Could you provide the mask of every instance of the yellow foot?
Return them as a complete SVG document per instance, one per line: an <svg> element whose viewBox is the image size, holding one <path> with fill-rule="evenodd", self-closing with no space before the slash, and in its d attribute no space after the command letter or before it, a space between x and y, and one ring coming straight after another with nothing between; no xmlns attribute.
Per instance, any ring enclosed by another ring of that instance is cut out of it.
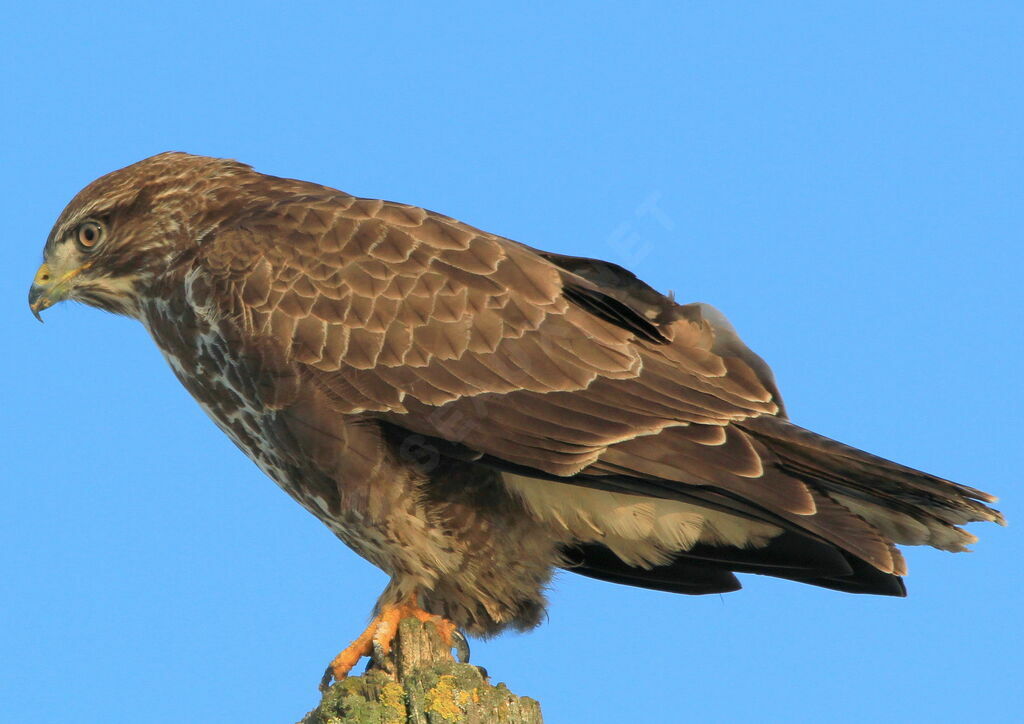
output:
<svg viewBox="0 0 1024 724"><path fill-rule="evenodd" d="M382 605L380 612L374 617L366 628L353 642L337 655L327 668L320 686L321 691L326 691L332 680L337 681L344 679L363 656L383 655L390 654L392 643L397 633L399 622L405 618L412 617L424 622L429 621L435 625L444 643L450 648L458 648L461 652L465 645L465 641L455 625L446 619L429 613L416 606L408 604Z"/></svg>

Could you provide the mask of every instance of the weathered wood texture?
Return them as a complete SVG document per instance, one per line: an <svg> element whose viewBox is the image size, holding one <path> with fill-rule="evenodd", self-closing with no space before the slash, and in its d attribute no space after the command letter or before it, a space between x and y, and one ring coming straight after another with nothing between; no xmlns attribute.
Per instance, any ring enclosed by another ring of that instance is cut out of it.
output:
<svg viewBox="0 0 1024 724"><path fill-rule="evenodd" d="M375 659L365 674L348 678L333 685L324 695L318 707L305 716L299 724L542 724L539 702L512 694L504 684L492 685L483 668L454 661L432 625L410 618L401 622L392 654L379 661Z"/></svg>

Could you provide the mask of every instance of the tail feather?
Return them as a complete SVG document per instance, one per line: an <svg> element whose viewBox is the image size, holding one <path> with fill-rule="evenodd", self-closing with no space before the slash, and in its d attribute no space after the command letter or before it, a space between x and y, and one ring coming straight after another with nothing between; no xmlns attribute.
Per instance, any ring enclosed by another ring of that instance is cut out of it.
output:
<svg viewBox="0 0 1024 724"><path fill-rule="evenodd" d="M1005 517L987 504L997 499L988 493L895 463L816 434L780 419L765 416L744 421L743 426L774 454L781 469L824 494L833 502L875 527L881 534L897 543L911 545L925 544L952 551L963 551L977 538L957 526L973 522L987 521L1005 525Z"/></svg>
<svg viewBox="0 0 1024 724"><path fill-rule="evenodd" d="M803 484L813 500L814 512L805 516L777 508L752 514L750 519L780 522L784 531L763 546L743 547L698 544L675 552L668 564L640 567L626 563L598 542L574 547L567 568L583 575L636 586L689 594L724 592L739 587L732 572L761 574L852 593L903 596L907 593L901 578L908 571L903 556L895 544L928 545L951 551L962 551L977 538L958 526L986 520L1006 525L1002 514L988 505L996 498L984 492L894 463L800 428L782 418L765 416L741 422L766 466L765 485L782 476ZM731 498L731 491L719 491Z"/></svg>

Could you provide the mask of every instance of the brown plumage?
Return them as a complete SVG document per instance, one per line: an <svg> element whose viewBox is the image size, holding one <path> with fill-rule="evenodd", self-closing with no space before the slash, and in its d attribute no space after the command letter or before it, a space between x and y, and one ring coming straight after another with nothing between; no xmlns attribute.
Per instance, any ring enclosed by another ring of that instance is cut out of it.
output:
<svg viewBox="0 0 1024 724"><path fill-rule="evenodd" d="M417 605L476 635L535 626L544 609L543 589L555 567L630 585L695 594L738 589L733 572L761 573L851 592L903 595L904 560L894 544L925 544L957 552L974 539L958 526L974 521L1003 522L989 495L852 449L789 423L768 366L742 343L722 315L705 304L678 305L612 263L545 253L414 206L355 197L314 183L265 176L234 162L167 152L102 177L74 197L53 228L29 299L36 312L66 297L137 318L147 327L181 381L222 429L275 481L350 546L393 577L380 603Z"/></svg>

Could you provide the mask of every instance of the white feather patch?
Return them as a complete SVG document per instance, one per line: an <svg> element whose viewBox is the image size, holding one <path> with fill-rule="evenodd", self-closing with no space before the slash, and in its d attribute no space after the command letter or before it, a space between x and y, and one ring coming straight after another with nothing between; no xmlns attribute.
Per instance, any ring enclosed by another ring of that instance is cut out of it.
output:
<svg viewBox="0 0 1024 724"><path fill-rule="evenodd" d="M833 494L836 501L875 527L884 535L896 543L906 545L930 545L942 550L954 552L963 552L968 550L966 546L976 542L977 537L966 531L938 520L922 521L900 512L885 508L870 502L856 499L848 496Z"/></svg>
<svg viewBox="0 0 1024 724"><path fill-rule="evenodd" d="M520 497L534 516L548 524L559 526L577 541L603 543L628 565L647 567L668 563L676 553L688 550L698 543L739 547L761 547L783 531L775 526L680 502L635 495L596 490L575 485L531 478L504 472L505 484Z"/></svg>

